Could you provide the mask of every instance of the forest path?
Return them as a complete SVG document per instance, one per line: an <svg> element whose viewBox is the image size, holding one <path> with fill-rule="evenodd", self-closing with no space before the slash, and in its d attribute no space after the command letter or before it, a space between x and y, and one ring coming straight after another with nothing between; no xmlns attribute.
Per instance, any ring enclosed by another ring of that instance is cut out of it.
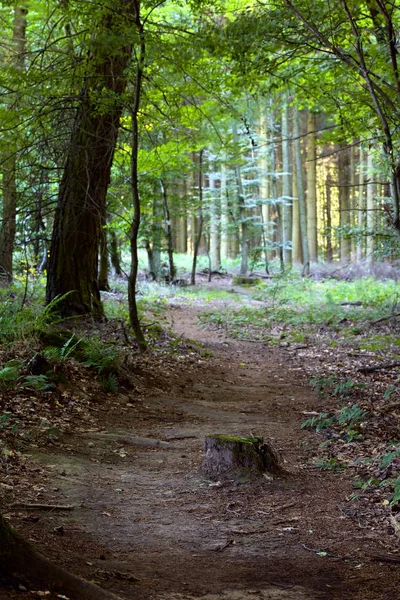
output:
<svg viewBox="0 0 400 600"><path fill-rule="evenodd" d="M379 531L367 530L345 498L352 492L351 476L310 468L306 463L312 459L319 442L314 434L301 429L305 411L318 410L320 401L310 390L304 379L301 366L289 363L284 350L225 338L223 334L199 328L197 316L207 305L190 304L171 306L168 313L175 331L187 338L201 340L207 349L194 370L178 364L175 374L165 372L165 389L137 404L130 400L128 408L110 404L104 415L103 431L81 431L72 441L73 450L67 455L39 455L39 459L50 464L60 503L73 504L79 507L71 513L42 515L41 527L49 540L54 528L62 526L64 535L58 538L55 555L62 556L67 567L89 579L98 578L101 584L126 599L153 600L251 600L381 599L392 600L400 598L400 576L397 565L377 563L372 559L379 553ZM208 481L198 472L202 461L204 437L208 433L263 435L282 454L289 478L237 486Z"/></svg>

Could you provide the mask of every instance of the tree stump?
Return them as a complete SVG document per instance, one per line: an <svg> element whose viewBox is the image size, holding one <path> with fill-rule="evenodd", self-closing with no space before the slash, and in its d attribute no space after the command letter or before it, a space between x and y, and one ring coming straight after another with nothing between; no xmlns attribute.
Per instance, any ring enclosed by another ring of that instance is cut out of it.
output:
<svg viewBox="0 0 400 600"><path fill-rule="evenodd" d="M245 276L234 276L232 279L232 285L249 286L253 286L258 285L262 283L262 279L257 277Z"/></svg>
<svg viewBox="0 0 400 600"><path fill-rule="evenodd" d="M205 436L205 455L203 465L203 473L212 479L224 477L233 477L240 480L248 480L266 473L274 475L279 475L283 474L283 470L279 463L278 456L271 446L265 443L263 437L243 437L215 434Z"/></svg>

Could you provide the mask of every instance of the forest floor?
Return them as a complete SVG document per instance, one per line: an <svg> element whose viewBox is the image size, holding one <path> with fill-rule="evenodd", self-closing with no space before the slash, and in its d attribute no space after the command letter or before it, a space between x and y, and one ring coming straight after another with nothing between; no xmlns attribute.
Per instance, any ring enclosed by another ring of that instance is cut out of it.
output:
<svg viewBox="0 0 400 600"><path fill-rule="evenodd" d="M232 339L222 332L199 327L198 313L213 307L201 302L171 303L166 314L174 331L183 339L200 341L201 347L176 356L167 360L147 358L147 365L137 370L140 390L100 398L94 408L74 417L72 431L53 446L29 450L23 479L13 490L12 473L4 482L9 494L5 512L13 524L50 558L79 575L125 598L169 600L243 600L254 598L277 600L316 599L400 599L399 539L390 526L385 509L372 503L351 503L352 472L323 470L312 466L320 441L315 434L300 427L307 413L322 410L322 401L309 387L300 355L290 355L283 348ZM208 481L201 474L205 434L262 435L279 453L288 476L244 484L226 481ZM26 583L3 582L0 598L62 597ZM16 501L75 508L68 510L29 510L28 505L15 506Z"/></svg>

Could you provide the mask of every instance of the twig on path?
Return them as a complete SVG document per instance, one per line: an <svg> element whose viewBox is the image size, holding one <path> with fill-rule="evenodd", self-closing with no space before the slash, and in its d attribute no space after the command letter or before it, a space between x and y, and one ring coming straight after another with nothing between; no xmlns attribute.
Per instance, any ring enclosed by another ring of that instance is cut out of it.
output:
<svg viewBox="0 0 400 600"><path fill-rule="evenodd" d="M384 363L375 365L359 367L356 371L361 372L367 373L372 372L379 370L384 370L396 367L400 367L400 361L394 361L396 362Z"/></svg>
<svg viewBox="0 0 400 600"><path fill-rule="evenodd" d="M314 549L309 547L304 544L302 544L302 547L306 550L310 552L315 553L322 556L332 558L344 560L346 558L341 556L331 554L325 551L318 549Z"/></svg>
<svg viewBox="0 0 400 600"><path fill-rule="evenodd" d="M378 324L386 320L391 320L389 319L395 318L400 316L400 313L394 313L394 314L384 317L383 317L372 322L373 325Z"/></svg>
<svg viewBox="0 0 400 600"><path fill-rule="evenodd" d="M34 510L51 511L71 511L75 509L75 506L71 505L60 505L40 504L20 503L16 503L9 506L9 508L14 509Z"/></svg>
<svg viewBox="0 0 400 600"><path fill-rule="evenodd" d="M348 518L349 514L348 516L342 508L341 508L339 504L336 504L337 507L341 513L345 518Z"/></svg>
<svg viewBox="0 0 400 600"><path fill-rule="evenodd" d="M370 556L371 560L378 562L395 563L397 564L400 563L400 557L388 556L382 556L376 555L378 556Z"/></svg>
<svg viewBox="0 0 400 600"><path fill-rule="evenodd" d="M232 539L228 539L226 543L223 545L213 550L216 552L221 552L225 550L228 547L234 544L234 542Z"/></svg>
<svg viewBox="0 0 400 600"><path fill-rule="evenodd" d="M241 530L231 530L231 532L230 533L234 535L250 535L255 534L270 533L271 529L260 529L258 530L251 531Z"/></svg>

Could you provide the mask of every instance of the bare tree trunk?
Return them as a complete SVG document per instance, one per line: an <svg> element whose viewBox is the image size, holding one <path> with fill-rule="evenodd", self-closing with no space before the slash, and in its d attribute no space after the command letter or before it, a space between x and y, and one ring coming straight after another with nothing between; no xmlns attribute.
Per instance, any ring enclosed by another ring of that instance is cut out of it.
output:
<svg viewBox="0 0 400 600"><path fill-rule="evenodd" d="M300 134L300 117L298 109L295 107L294 114L294 130L296 161L296 170L299 205L300 225L302 246L303 262L303 275L309 275L310 269L309 251L307 233L307 226L306 203L304 189L303 175L301 155Z"/></svg>
<svg viewBox="0 0 400 600"><path fill-rule="evenodd" d="M317 208L316 185L316 114L309 111L308 118L307 155L307 161L306 165L307 173L307 232L310 260L314 262L318 261L317 223Z"/></svg>
<svg viewBox="0 0 400 600"><path fill-rule="evenodd" d="M0 232L0 286L11 284L13 277L13 256L16 228L17 200L16 171L17 166L16 153L14 149L10 154L5 153L2 158L2 163L1 167L2 175L2 218ZM23 70L26 41L26 18L28 11L23 2L21 2L22 6L15 8L14 17L12 45L12 55L10 59L13 65L18 69ZM12 100L13 104L8 109L15 112L17 108L13 98Z"/></svg>
<svg viewBox="0 0 400 600"><path fill-rule="evenodd" d="M212 270L219 271L221 268L221 197L215 185L216 177L214 174L210 174L209 176L211 200L210 198L211 207L210 238Z"/></svg>
<svg viewBox="0 0 400 600"><path fill-rule="evenodd" d="M358 200L357 221L357 225L360 231L364 229L365 211L364 186L364 150L360 144L359 155L359 163L358 192ZM357 261L361 261L363 257L363 249L364 245L363 241L363 237L359 234L357 245L356 253Z"/></svg>
<svg viewBox="0 0 400 600"><path fill-rule="evenodd" d="M333 258L332 235L332 214L331 209L332 205L331 200L331 194L333 182L331 176L330 169L328 165L326 180L326 258L327 262L332 262Z"/></svg>
<svg viewBox="0 0 400 600"><path fill-rule="evenodd" d="M221 211L221 252L223 259L229 258L229 240L230 236L229 223L229 212L227 192L226 160L226 152L222 158L221 169L220 197Z"/></svg>
<svg viewBox="0 0 400 600"><path fill-rule="evenodd" d="M166 234L167 242L168 259L169 265L169 278L171 284L175 277L175 269L173 256L174 252L173 239L172 235L171 220L168 203L168 200L166 186L163 180L160 179L161 190L163 203L164 213L165 230Z"/></svg>
<svg viewBox="0 0 400 600"><path fill-rule="evenodd" d="M130 323L134 332L140 351L145 352L147 345L140 323L136 299L136 288L138 269L138 246L137 242L141 216L141 211L138 178L138 162L139 140L138 115L139 110L146 50L143 25L141 21L139 0L133 0L134 14L134 20L140 40L139 51L134 87L133 104L131 113L132 123L131 179L131 183L134 214L131 226L130 237L131 265L128 281L128 291L129 313Z"/></svg>
<svg viewBox="0 0 400 600"><path fill-rule="evenodd" d="M375 201L376 187L373 182L374 176L374 165L372 152L369 150L367 160L367 173L368 181L370 181L367 186L367 197L366 220L367 239L366 248L366 257L368 262L373 262L374 258L375 240L374 236L375 230L375 218L374 214L375 208Z"/></svg>
<svg viewBox="0 0 400 600"><path fill-rule="evenodd" d="M195 286L196 280L196 269L198 253L200 245L203 232L203 154L204 150L202 149L199 153L199 207L197 229L197 233L195 237L194 245L193 258L191 278L191 284Z"/></svg>
<svg viewBox="0 0 400 600"><path fill-rule="evenodd" d="M117 237L115 231L111 229L109 233L110 235L110 245L111 263L115 272L115 276L121 276L122 274L121 266L120 261L120 256Z"/></svg>
<svg viewBox="0 0 400 600"><path fill-rule="evenodd" d="M292 218L292 257L293 263L302 263L302 245L301 241L300 218L299 203L298 196L297 179L296 156L295 144L294 144L292 149L293 159L293 167L292 190L293 201Z"/></svg>
<svg viewBox="0 0 400 600"><path fill-rule="evenodd" d="M282 114L282 166L283 170L282 181L282 186L283 208L282 213L283 225L282 229L283 237L283 259L285 264L290 265L292 262L292 215L291 182L290 156L291 152L291 143L289 131L289 111L287 102L285 102Z"/></svg>
<svg viewBox="0 0 400 600"><path fill-rule="evenodd" d="M107 218L106 214L107 210L105 203L103 204L101 217L100 236L100 258L99 273L98 286L100 291L109 291L110 289L108 278L109 270L109 262L107 237L106 226Z"/></svg>
<svg viewBox="0 0 400 600"><path fill-rule="evenodd" d="M350 262L351 254L351 247L349 235L350 219L350 152L346 145L341 145L339 152L338 167L339 191L339 200L340 222L341 233L340 242L340 257L342 262L345 263Z"/></svg>

